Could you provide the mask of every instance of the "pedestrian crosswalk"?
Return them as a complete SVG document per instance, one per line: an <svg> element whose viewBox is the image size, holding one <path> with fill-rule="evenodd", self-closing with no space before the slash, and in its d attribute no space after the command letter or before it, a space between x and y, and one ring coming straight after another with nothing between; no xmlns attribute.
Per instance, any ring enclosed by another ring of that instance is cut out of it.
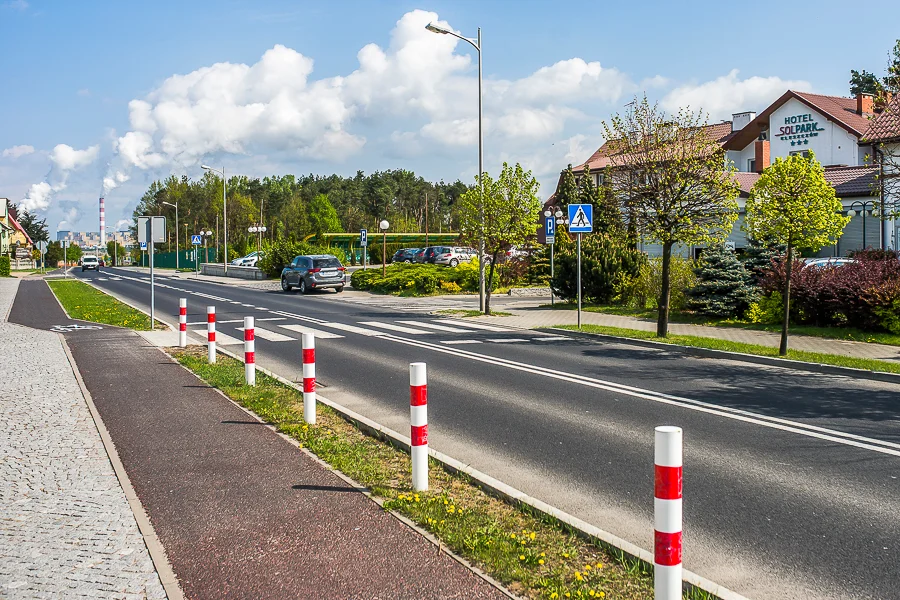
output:
<svg viewBox="0 0 900 600"><path fill-rule="evenodd" d="M570 340L564 336L512 329L487 323L444 318L412 320L369 320L352 323L328 322L305 318L300 315L291 315L291 317L258 317L255 332L255 338L275 343L297 341L303 333L313 333L317 339L340 339L350 335L358 335L370 337L389 336L441 336L449 339L439 339L438 343L450 345L482 344L487 343L508 344L536 342L548 342ZM220 328L217 334L217 341L223 345L242 344L242 340L223 333ZM242 319L218 321L218 325L238 325L233 329L243 333ZM205 339L206 335L205 329L195 329L195 333ZM309 321L314 327L294 320ZM194 326L204 324L201 322L189 323ZM500 337L501 333L511 334L507 337Z"/></svg>

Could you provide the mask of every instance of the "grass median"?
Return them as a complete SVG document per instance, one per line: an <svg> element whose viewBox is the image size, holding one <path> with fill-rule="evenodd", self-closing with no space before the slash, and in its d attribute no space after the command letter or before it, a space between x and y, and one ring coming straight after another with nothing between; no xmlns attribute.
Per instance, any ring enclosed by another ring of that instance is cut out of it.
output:
<svg viewBox="0 0 900 600"><path fill-rule="evenodd" d="M527 598L554 600L569 598L587 599L593 598L643 599L653 597L650 567L605 547L593 543L559 525L556 521L534 514L526 506L515 506L491 496L461 476L450 473L432 462L429 471L429 491L416 493L410 489L410 455L385 441L367 435L327 406L318 405L316 426L303 422L302 394L295 389L261 373L257 374L257 385L252 388L245 386L243 364L221 355L216 365L208 365L205 348L193 348L168 350L172 356L210 385L219 389L236 402L252 411L335 468L366 487L390 509L401 513L437 537L444 545L473 563L516 593ZM703 599L712 597L696 590L685 593L685 598Z"/></svg>
<svg viewBox="0 0 900 600"><path fill-rule="evenodd" d="M471 317L479 317L485 315L479 310L455 309L446 309L437 311L437 314L466 318ZM502 317L511 316L512 313L500 311L491 311L490 316Z"/></svg>
<svg viewBox="0 0 900 600"><path fill-rule="evenodd" d="M839 366L879 372L900 373L900 364L885 361L795 350L789 349L787 356L783 357L778 354L778 348L753 344L703 337L671 334L664 338L657 337L655 332L607 326L584 324L581 328L582 332L599 334L632 339L649 340L672 345L710 349L793 360L803 362ZM578 331L577 325L558 325L554 328Z"/></svg>
<svg viewBox="0 0 900 600"><path fill-rule="evenodd" d="M47 280L48 284L70 317L75 319L144 331L149 329L149 316L127 305L107 294L83 282L74 280ZM161 323L157 321L157 329L166 327Z"/></svg>

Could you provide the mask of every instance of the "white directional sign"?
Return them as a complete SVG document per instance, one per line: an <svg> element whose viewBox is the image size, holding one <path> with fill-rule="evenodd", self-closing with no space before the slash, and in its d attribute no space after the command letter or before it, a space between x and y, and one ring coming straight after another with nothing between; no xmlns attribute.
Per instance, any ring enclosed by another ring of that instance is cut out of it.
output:
<svg viewBox="0 0 900 600"><path fill-rule="evenodd" d="M361 229L360 232L360 246L365 247L367 246L367 230L365 229Z"/></svg>
<svg viewBox="0 0 900 600"><path fill-rule="evenodd" d="M551 244L555 242L555 218L552 216L545 218L545 239L547 244Z"/></svg>
<svg viewBox="0 0 900 600"><path fill-rule="evenodd" d="M48 245L46 241L38 241L37 244L39 250L42 254L47 252Z"/></svg>
<svg viewBox="0 0 900 600"><path fill-rule="evenodd" d="M202 243L201 235L191 235L191 244L194 245L201 245Z"/></svg>
<svg viewBox="0 0 900 600"><path fill-rule="evenodd" d="M593 229L592 222L592 212L593 206L590 204L569 204L568 209L569 224L568 228L570 233L591 233Z"/></svg>

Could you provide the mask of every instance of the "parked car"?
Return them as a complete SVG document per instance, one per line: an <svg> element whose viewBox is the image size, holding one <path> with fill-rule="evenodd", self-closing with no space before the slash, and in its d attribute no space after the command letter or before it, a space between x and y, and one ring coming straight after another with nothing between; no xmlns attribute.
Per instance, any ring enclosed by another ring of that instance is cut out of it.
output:
<svg viewBox="0 0 900 600"><path fill-rule="evenodd" d="M412 261L414 263L424 263L424 258L425 248L420 248L414 253Z"/></svg>
<svg viewBox="0 0 900 600"><path fill-rule="evenodd" d="M446 265L452 267L456 267L462 262L469 262L474 256L474 254L470 254L466 248L460 247L451 247L443 246L441 247L436 247L435 260L435 264Z"/></svg>
<svg viewBox="0 0 900 600"><path fill-rule="evenodd" d="M823 268L837 268L855 262L852 258L832 257L827 257L825 258L818 258L806 259L804 262L804 268L808 267Z"/></svg>
<svg viewBox="0 0 900 600"><path fill-rule="evenodd" d="M99 267L104 267L106 266L105 262L102 258L100 259L99 260Z"/></svg>
<svg viewBox="0 0 900 600"><path fill-rule="evenodd" d="M421 258L417 255L416 262L424 263L429 264L435 264L435 260L437 251L440 247L433 246L424 248Z"/></svg>
<svg viewBox="0 0 900 600"><path fill-rule="evenodd" d="M334 255L302 255L294 258L291 264L283 269L281 276L281 286L283 291L289 292L295 287L299 288L301 293L307 293L315 289L333 288L337 292L342 292L345 284L345 268Z"/></svg>
<svg viewBox="0 0 900 600"><path fill-rule="evenodd" d="M99 271L100 267L99 261L97 257L88 255L89 256L83 256L80 262L81 262L82 271L93 269L91 270Z"/></svg>
<svg viewBox="0 0 900 600"><path fill-rule="evenodd" d="M265 253L255 251L245 256L232 260L230 264L237 266L246 266L251 267L256 266L259 259L263 257Z"/></svg>
<svg viewBox="0 0 900 600"><path fill-rule="evenodd" d="M393 256L391 260L392 263L413 263L416 253L421 249L417 248L405 248L396 251Z"/></svg>

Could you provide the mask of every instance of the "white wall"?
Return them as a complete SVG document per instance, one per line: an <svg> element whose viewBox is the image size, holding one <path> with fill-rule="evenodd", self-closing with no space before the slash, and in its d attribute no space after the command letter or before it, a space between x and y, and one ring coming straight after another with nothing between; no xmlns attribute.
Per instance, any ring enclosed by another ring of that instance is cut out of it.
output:
<svg viewBox="0 0 900 600"><path fill-rule="evenodd" d="M790 151L813 150L818 161L824 165L846 165L855 166L860 164L858 141L855 135L849 133L841 126L829 121L826 117L795 98L791 98L770 115L770 157L772 162L778 157L785 158L790 155ZM795 130L814 124L816 131L801 131L792 135L782 131L782 127L788 130L793 126ZM809 120L786 124L786 119L805 116ZM797 141L805 142L809 141L798 146ZM796 145L791 145L792 140Z"/></svg>

